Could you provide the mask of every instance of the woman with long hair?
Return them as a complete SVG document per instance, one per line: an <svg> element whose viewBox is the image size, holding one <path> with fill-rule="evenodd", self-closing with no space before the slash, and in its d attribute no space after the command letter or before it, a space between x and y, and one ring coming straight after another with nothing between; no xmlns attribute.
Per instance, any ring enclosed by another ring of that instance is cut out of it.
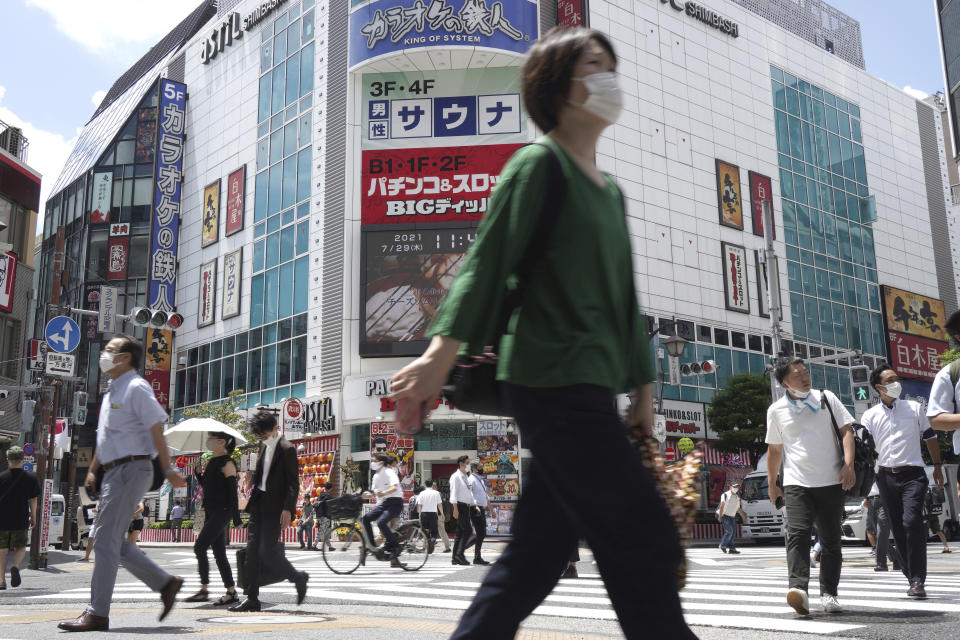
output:
<svg viewBox="0 0 960 640"><path fill-rule="evenodd" d="M534 454L515 514L510 544L491 569L452 638L513 638L520 624L552 591L582 537L590 545L626 638L695 639L683 618L676 574L683 558L679 536L666 504L629 437L652 434L654 368L646 325L636 300L630 237L621 193L615 181L596 167L597 144L601 134L618 120L624 101L616 71L617 59L610 40L597 30L553 29L531 47L522 70L522 92L527 111L546 136L516 152L504 168L478 232L478 237L427 334L432 339L425 353L392 378L392 398L410 401L396 421L403 423L441 392L462 345L473 355L492 343L497 349L501 397L518 423L524 445ZM537 235L548 233L546 251L525 274L525 289L498 346L494 341L507 292ZM571 450L581 459L603 461L607 481L618 490L600 492L568 468ZM632 390L634 401L627 426L616 409L615 395ZM539 221L544 202L559 190L559 206L550 213L551 222ZM551 183L551 153L562 169L563 184ZM636 97L629 96L634 114L640 109Z"/></svg>
<svg viewBox="0 0 960 640"><path fill-rule="evenodd" d="M235 438L225 433L211 431L205 445L213 454L202 473L197 469L195 474L203 490L202 506L205 511L205 520L194 546L202 588L195 594L185 599L186 602L208 602L209 566L207 551L212 548L216 564L227 592L212 604L220 606L239 602L231 567L227 558L224 532L232 519L235 526L239 526L241 522L238 504L237 483L237 468L231 457L236 445Z"/></svg>

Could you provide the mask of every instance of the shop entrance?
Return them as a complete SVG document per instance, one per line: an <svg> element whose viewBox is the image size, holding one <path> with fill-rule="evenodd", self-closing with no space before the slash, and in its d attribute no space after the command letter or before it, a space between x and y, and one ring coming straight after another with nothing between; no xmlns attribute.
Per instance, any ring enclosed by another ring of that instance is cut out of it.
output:
<svg viewBox="0 0 960 640"><path fill-rule="evenodd" d="M441 493L445 500L449 500L450 484L450 477L457 471L459 467L456 463L450 464L445 464L433 463L431 466L431 476L434 481L436 489Z"/></svg>

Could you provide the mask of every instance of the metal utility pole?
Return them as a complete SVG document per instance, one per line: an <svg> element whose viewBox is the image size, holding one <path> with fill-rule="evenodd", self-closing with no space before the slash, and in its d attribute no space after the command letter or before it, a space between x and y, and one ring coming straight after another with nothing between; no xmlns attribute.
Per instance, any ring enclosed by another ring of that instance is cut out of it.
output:
<svg viewBox="0 0 960 640"><path fill-rule="evenodd" d="M759 253L766 275L768 304L771 327L773 353L772 358L772 364L775 370L781 356L781 301L778 260L775 250L773 231L774 227L772 201L764 199L762 203L763 233L766 247ZM776 381L775 376L770 375L771 398L774 403L782 396L782 389Z"/></svg>

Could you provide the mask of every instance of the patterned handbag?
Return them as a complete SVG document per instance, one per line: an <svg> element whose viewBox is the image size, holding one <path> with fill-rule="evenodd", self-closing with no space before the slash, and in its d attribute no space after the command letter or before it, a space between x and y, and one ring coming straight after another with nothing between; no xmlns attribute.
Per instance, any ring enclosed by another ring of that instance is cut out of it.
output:
<svg viewBox="0 0 960 640"><path fill-rule="evenodd" d="M704 452L698 447L685 456L681 464L666 466L662 457L658 441L651 436L635 439L634 443L645 465L653 474L659 490L665 500L680 535L681 545L684 550L689 546L698 505L700 472ZM685 553L678 569L678 589L683 589L686 583L687 564Z"/></svg>

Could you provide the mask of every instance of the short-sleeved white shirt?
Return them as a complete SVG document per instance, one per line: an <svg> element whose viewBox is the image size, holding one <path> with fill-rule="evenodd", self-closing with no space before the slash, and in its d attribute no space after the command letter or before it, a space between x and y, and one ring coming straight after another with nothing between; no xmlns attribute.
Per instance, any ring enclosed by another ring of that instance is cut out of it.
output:
<svg viewBox="0 0 960 640"><path fill-rule="evenodd" d="M842 461L840 450L830 413L825 407L821 407L821 393L811 389L811 402L817 406L816 411L805 402L797 402L787 394L769 407L767 415L767 428L766 443L783 445L784 486L822 487L839 484ZM826 396L837 422L838 429L853 423L854 419L835 395L827 390Z"/></svg>
<svg viewBox="0 0 960 640"><path fill-rule="evenodd" d="M897 399L889 409L883 402L867 410L860 421L873 437L878 455L878 464L885 467L924 466L920 443L930 429L929 421L920 404L914 401Z"/></svg>
<svg viewBox="0 0 960 640"><path fill-rule="evenodd" d="M927 408L927 417L932 418L944 413L960 413L960 380L955 387L951 382L948 364L938 372L933 383ZM953 445L954 453L960 454L960 430L955 430L953 434Z"/></svg>
<svg viewBox="0 0 960 640"><path fill-rule="evenodd" d="M432 488L428 488L420 493L418 500L418 505L421 509L423 513L438 513L438 507L442 502L442 496L439 492Z"/></svg>
<svg viewBox="0 0 960 640"><path fill-rule="evenodd" d="M157 455L150 430L155 424L166 422L168 416L156 399L150 384L132 369L111 382L108 391L102 400L97 429L97 459L102 464L131 455Z"/></svg>
<svg viewBox="0 0 960 640"><path fill-rule="evenodd" d="M403 494L400 488L399 476L395 470L384 465L377 472L373 477L372 486L373 491L385 491L396 484L397 490L384 496L377 497L377 504L382 504L385 500L396 498L403 499Z"/></svg>
<svg viewBox="0 0 960 640"><path fill-rule="evenodd" d="M741 505L741 501L739 493L734 493L731 491L726 491L722 496L721 500L724 504L724 510L721 516L726 516L735 517L739 512Z"/></svg>

